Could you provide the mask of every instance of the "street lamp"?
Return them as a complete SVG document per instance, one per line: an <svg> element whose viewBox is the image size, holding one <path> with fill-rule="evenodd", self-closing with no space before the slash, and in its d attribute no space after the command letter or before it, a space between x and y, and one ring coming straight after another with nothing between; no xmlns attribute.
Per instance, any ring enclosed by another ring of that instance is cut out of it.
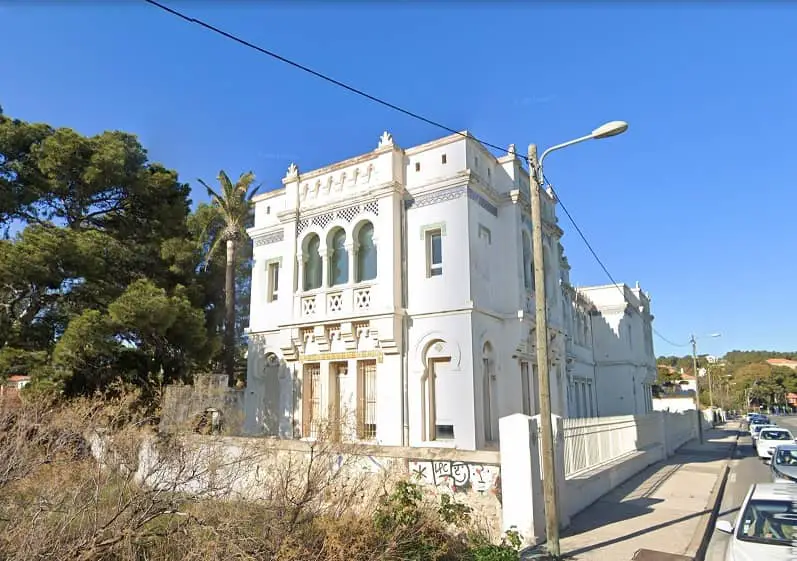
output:
<svg viewBox="0 0 797 561"><path fill-rule="evenodd" d="M555 468L554 463L554 447L550 389L546 289L542 230L541 190L544 180L542 165L546 156L556 150L588 140L606 138L623 133L628 127L627 123L620 121L612 121L597 128L587 135L546 149L538 160L537 155L537 148L535 144L530 144L528 154L533 238L533 255L535 286L536 355L538 368L542 447L543 486L546 521L547 550L550 555L558 559L560 555L559 532L559 522Z"/></svg>
<svg viewBox="0 0 797 561"><path fill-rule="evenodd" d="M699 443L703 445L703 438L702 415L700 407L699 394L699 374L697 370L697 358L696 343L697 339L693 333L690 339L692 345L693 357L693 371L695 378L695 394L697 419ZM707 337L714 338L721 337L720 332L707 335L700 337L702 338Z"/></svg>

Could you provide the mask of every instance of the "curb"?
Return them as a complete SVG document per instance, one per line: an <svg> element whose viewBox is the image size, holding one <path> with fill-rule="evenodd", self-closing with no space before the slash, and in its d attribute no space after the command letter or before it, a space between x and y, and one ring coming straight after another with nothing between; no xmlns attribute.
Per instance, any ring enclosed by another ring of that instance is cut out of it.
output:
<svg viewBox="0 0 797 561"><path fill-rule="evenodd" d="M737 421L736 436L731 446L727 457L722 467L706 504L705 513L700 516L696 530L684 555L696 561L703 561L713 533L713 527L716 521L720 508L730 469L730 465L737 447L741 430L741 426Z"/></svg>

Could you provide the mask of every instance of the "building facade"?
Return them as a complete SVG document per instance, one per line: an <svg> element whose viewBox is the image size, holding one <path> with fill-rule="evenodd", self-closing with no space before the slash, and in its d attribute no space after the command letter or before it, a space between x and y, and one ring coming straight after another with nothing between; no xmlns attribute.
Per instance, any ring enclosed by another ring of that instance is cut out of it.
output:
<svg viewBox="0 0 797 561"><path fill-rule="evenodd" d="M456 447L470 450L498 446L498 418L514 413L536 414L539 410L536 366L529 177L511 146L506 157L496 158L467 132L403 150L384 132L375 151L304 174L292 163L280 189L255 198L255 224L249 231L254 247L246 400L246 432L309 439L323 434L385 445ZM591 416L650 411L643 395L655 378L648 297L640 290L614 285L615 299L604 288L576 289L571 286L552 194L543 193L544 262L551 334L551 392L553 413L565 416ZM634 338L624 339L628 325Z"/></svg>

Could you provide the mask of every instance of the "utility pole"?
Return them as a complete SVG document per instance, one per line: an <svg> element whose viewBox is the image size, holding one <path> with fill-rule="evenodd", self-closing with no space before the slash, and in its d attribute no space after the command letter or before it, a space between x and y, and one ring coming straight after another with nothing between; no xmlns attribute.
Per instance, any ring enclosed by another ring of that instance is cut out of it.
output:
<svg viewBox="0 0 797 561"><path fill-rule="evenodd" d="M709 389L710 407L713 409L714 405L713 398L713 389L712 372L711 365L707 365L707 373L708 377Z"/></svg>
<svg viewBox="0 0 797 561"><path fill-rule="evenodd" d="M699 379L699 374L697 370L697 364L696 341L695 336L691 335L690 341L692 346L693 364L693 371L695 378L696 397L695 395L699 443L703 445L703 438L702 415L700 407L699 388L700 388Z"/></svg>
<svg viewBox="0 0 797 561"><path fill-rule="evenodd" d="M555 453L551 405L549 366L546 285L543 247L541 185L542 179L539 175L539 163L537 157L537 148L535 144L530 144L528 152L532 222L533 263L534 267L536 323L536 355L538 368L542 447L542 464L547 546L548 554L557 559L560 557L559 522L555 465L554 464Z"/></svg>

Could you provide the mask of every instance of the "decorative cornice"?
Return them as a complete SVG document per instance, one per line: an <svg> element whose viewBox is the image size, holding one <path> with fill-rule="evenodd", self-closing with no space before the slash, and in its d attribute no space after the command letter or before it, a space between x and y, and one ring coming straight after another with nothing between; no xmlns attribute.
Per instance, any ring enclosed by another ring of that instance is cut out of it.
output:
<svg viewBox="0 0 797 561"><path fill-rule="evenodd" d="M257 247L270 244L282 242L284 239L284 230L280 230L258 236L253 238L254 240L254 246Z"/></svg>
<svg viewBox="0 0 797 561"><path fill-rule="evenodd" d="M423 207L453 200L460 198L467 193L467 187L463 185L449 188L421 195L415 198L405 200L405 207L406 209Z"/></svg>
<svg viewBox="0 0 797 561"><path fill-rule="evenodd" d="M544 233L548 235L553 237L560 238L565 234L562 229L556 225L545 219L543 219L543 229Z"/></svg>
<svg viewBox="0 0 797 561"><path fill-rule="evenodd" d="M467 190L468 198L475 201L481 207L491 214L496 217L498 216L498 208L490 202L489 202L487 198L483 196L475 190L469 187Z"/></svg>

